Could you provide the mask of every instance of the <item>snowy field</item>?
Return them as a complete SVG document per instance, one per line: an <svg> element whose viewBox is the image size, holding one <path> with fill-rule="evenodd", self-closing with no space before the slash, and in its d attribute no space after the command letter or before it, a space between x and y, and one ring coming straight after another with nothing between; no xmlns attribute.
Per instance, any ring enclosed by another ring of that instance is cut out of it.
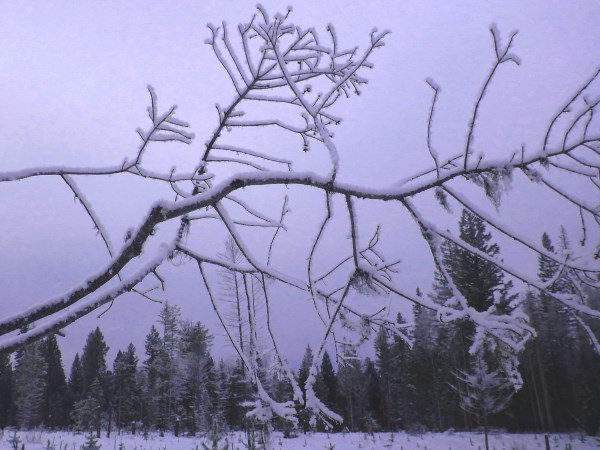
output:
<svg viewBox="0 0 600 450"><path fill-rule="evenodd" d="M362 433L331 434L319 433L303 435L290 439L284 439L281 433L275 433L273 437L273 448L289 450L336 450L355 449L374 450L383 449L406 450L463 450L484 448L483 434L475 433L428 433L422 434L392 433L377 433L373 436ZM162 437L153 434L147 440L142 437L125 434L120 436L113 435L110 439L105 437L98 440L102 450L202 450L205 443L211 449L208 439L199 437L176 437L169 435ZM26 450L52 449L57 450L79 450L86 439L84 435L61 432L49 432L32 431L16 433L20 439L19 450L25 445ZM490 449L501 450L525 450L544 449L544 440L543 435L494 433L490 435ZM597 439L574 434L550 435L551 448L562 450L583 450L600 448L600 443ZM237 450L245 450L242 433L227 434L229 444L228 449ZM12 449L10 441L15 434L6 430L0 438L0 450ZM225 442L223 439L219 448L223 448Z"/></svg>

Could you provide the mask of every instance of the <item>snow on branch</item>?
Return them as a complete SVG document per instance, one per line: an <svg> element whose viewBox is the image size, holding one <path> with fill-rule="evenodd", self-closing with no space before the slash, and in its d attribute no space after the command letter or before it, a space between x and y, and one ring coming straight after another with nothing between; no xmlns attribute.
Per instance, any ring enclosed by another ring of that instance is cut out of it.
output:
<svg viewBox="0 0 600 450"><path fill-rule="evenodd" d="M291 383L297 401L303 396L283 353L270 318L276 284L288 285L311 301L322 326L321 341L307 381L305 407L314 420L337 421L341 418L318 399L313 388L318 364L328 344L347 343L335 334L356 331L360 343L378 326L393 331L410 346L411 334L389 318L389 308L355 303L361 296L390 297L414 303L435 312L441 322L468 320L474 324L477 336L472 351L493 340L503 352L515 354L535 332L522 311L501 312L495 305L482 312L471 307L443 266L442 243L449 242L472 256L500 268L526 286L535 287L571 311L583 328L592 333L586 321L600 317L600 313L584 301L583 288L575 294L554 293L551 285L563 275L576 285L598 288L600 271L600 243L592 242L600 231L600 122L600 70L582 86L552 120L539 149L515 151L500 158L473 158L478 111L500 65L520 61L511 51L516 32L503 45L497 28L491 28L495 61L475 101L466 132L466 145L460 154L448 156L433 141L436 121L442 120L436 107L441 87L427 78L433 94L425 131L431 166L387 187L360 186L343 179L338 167L345 154L354 150L340 147L331 130L342 123L341 104L357 95L368 94L366 72L374 67L372 60L388 38L388 32L373 30L362 49L344 46L331 23L323 40L314 29L293 25L291 13L270 15L261 5L250 21L237 27L209 25L208 45L231 83L231 101L215 106L217 123L191 167L155 169L144 167L144 154L162 142L190 145L194 138L190 124L175 117L176 105L161 112L156 91L149 85L148 128L136 130L142 143L119 164L102 167L37 167L0 173L0 183L39 177L60 177L82 206L109 252L110 261L74 288L53 299L31 299L22 311L0 320L0 350L11 350L59 329L129 291L151 273L164 285L164 280L155 270L175 254L198 264L203 290L257 392L249 413L266 422L276 415L296 423L292 399L277 403L261 380L263 356L258 336L261 329L280 371ZM582 237L577 256L555 254L537 245L518 228L483 211L468 190L459 192L455 184L467 182L471 188L481 189L498 209L515 173L571 206L581 226ZM396 283L400 261L410 263L412 255L394 254L381 235L388 227L389 218L382 217L379 225L366 228L361 205L388 200L412 218L429 249L432 262L446 280L453 296L442 305L420 294L412 295ZM79 178L104 177L126 175L162 183L173 201L157 198L141 222L120 246L111 240L94 205L78 187ZM551 261L561 269L552 280L539 280L514 265L471 246L422 214L415 205L421 197L436 198L450 215L456 201L494 229L511 239L519 250ZM275 256L275 248L285 244L286 230L298 225L289 214L298 192L315 191L321 200L311 206L321 220L305 233L305 264L299 271L285 267ZM233 275L247 304L259 296L264 314L250 308L238 325L248 335L238 340L224 312L225 306L214 290L212 279L219 270ZM193 232L211 242L205 223L217 221L240 257L234 262L186 237ZM280 140L270 147L254 145L250 138L241 147L229 137L250 131L269 132L276 128L298 146L297 156L284 155ZM172 221L179 222L177 236L159 255L150 256L146 245L161 224ZM294 163L305 151L322 151L329 156L329 164L318 173L297 171ZM561 185L557 178L565 173L587 184L576 195ZM260 186L281 194L280 201L266 201L255 193ZM349 238L341 242L335 224L343 219ZM334 202L344 203L347 213L334 218ZM38 321L39 325L16 337L17 330ZM506 357L507 373L516 370L513 359ZM143 265L126 278L122 269ZM270 111L271 107L287 109L285 115ZM259 116L255 105L265 106ZM598 338L589 337L598 349ZM142 257L152 262L138 264ZM324 254L335 247L335 254ZM148 291L137 291L148 298Z"/></svg>
<svg viewBox="0 0 600 450"><path fill-rule="evenodd" d="M476 101L469 125L463 160L463 168L466 170L468 166L468 161L469 157L472 152L472 144L474 131L477 120L477 117L480 105L483 99L495 73L500 65L507 62L512 62L520 66L520 59L515 55L509 53L514 39L518 32L515 31L510 34L508 42L505 47L501 47L500 34L495 25L493 25L489 28L492 35L496 59L492 68L482 87L479 95Z"/></svg>

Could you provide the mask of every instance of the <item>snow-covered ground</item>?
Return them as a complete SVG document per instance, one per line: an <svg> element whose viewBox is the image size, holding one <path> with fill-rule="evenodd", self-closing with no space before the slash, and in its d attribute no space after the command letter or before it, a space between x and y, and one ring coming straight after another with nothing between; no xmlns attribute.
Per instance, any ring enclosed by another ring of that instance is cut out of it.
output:
<svg viewBox="0 0 600 450"><path fill-rule="evenodd" d="M353 449L376 450L383 449L406 450L478 450L484 448L483 433L432 433L418 434L396 433L377 433L373 436L363 433L339 433L333 434L317 433L299 436L291 439L284 439L281 433L275 433L273 439L274 449L297 450L338 450ZM135 436L124 434L120 436L113 434L110 439L103 436L98 442L103 450L203 450L202 442L211 448L208 439L200 437L175 437L171 435L160 436L153 434L146 439L141 436ZM20 440L19 450L25 445L25 450L38 450L51 448L55 450L79 450L86 439L86 435L61 432L28 431L16 433ZM495 433L490 435L490 449L501 450L527 450L544 449L544 440L543 435ZM574 434L553 435L550 438L551 448L561 450L576 450L599 449L600 443L597 439ZM228 434L229 449L245 450L242 433ZM15 433L11 431L5 431L0 439L0 450L13 449L10 441ZM225 444L223 439L219 448Z"/></svg>

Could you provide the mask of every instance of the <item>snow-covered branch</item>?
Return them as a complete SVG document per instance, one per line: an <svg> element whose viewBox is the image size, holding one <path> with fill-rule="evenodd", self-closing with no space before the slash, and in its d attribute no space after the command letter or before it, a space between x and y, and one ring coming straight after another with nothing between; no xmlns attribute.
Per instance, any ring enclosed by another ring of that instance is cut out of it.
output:
<svg viewBox="0 0 600 450"><path fill-rule="evenodd" d="M194 138L189 124L175 117L176 106L159 111L157 93L150 85L149 127L136 130L142 143L120 164L103 167L38 167L0 173L0 182L8 183L31 178L60 177L81 204L109 253L110 261L66 293L52 299L30 299L18 314L0 319L0 350L11 350L59 329L130 291L151 273L164 285L156 269L175 254L198 264L203 290L258 393L250 413L264 421L278 415L294 422L295 411L291 401L276 402L260 378L259 330L266 330L271 352L293 387L295 400L301 399L300 390L279 343L270 317L276 283L287 285L311 300L322 325L322 338L306 384L306 408L315 416L334 422L340 418L317 398L313 389L319 361L329 343L337 344L338 326L354 320L368 333L375 327L386 327L412 346L411 335L390 319L387 307L369 307L352 302L363 295L398 298L434 311L440 322L471 321L479 338L472 350L486 338L502 344L503 348L517 353L535 332L522 310L501 311L497 303L485 310L473 307L445 268L442 248L445 242L540 291L574 313L577 322L590 333L586 320L600 317L600 312L584 301L583 288L574 294L556 293L552 286L566 276L575 285L598 287L600 272L600 244L593 242L600 234L600 169L599 70L551 120L542 144L538 150L516 152L494 159L483 156L475 160L475 134L480 106L501 63L520 61L510 53L515 32L503 46L496 28L491 28L495 61L476 99L467 129L466 145L461 154L450 156L432 141L437 120L444 120L436 109L440 87L429 78L427 82L434 92L426 126L426 146L433 164L389 186L359 185L345 180L339 163L352 148L341 148L330 128L341 124L340 104L361 93L377 49L382 47L389 33L373 31L365 49L343 49L333 26L327 27L329 42L320 39L315 30L290 24L290 13L270 15L260 6L257 15L233 33L226 23L210 25L207 43L231 82L234 97L216 108L217 123L191 167L154 169L145 167L146 151L162 142L189 145ZM550 193L575 211L583 235L576 255L559 255L536 244L521 228L485 211L464 184L483 191L498 209L514 173ZM440 304L423 295L409 293L396 282L400 261L410 264L413 255L395 255L382 237L389 219L382 216L380 226L366 227L361 205L386 200L412 218L430 251L431 270L437 267L452 296ZM139 225L131 228L124 243L113 238L103 224L108 222L81 189L79 179L123 175L162 182L173 201L157 198ZM451 215L450 203L457 203L511 241L518 250L553 262L560 270L544 281L509 263L462 240L416 207L423 198L436 198ZM284 243L287 227L300 226L288 214L297 194L309 191L321 199L311 206L320 219L312 230L304 231L305 265L297 271L280 262L275 249ZM295 170L296 157L285 153L280 141L268 148L249 139L241 146L228 137L250 131L282 133L298 144L298 158L308 150L326 152L332 165L316 172ZM213 268L233 274L248 308L236 332L227 322L223 303L213 288ZM208 223L217 223L239 253L233 262L193 240L200 235L209 243ZM176 237L155 256L147 244L161 224L172 221L179 225ZM348 215L342 215L349 239L341 241L334 210L335 202L344 203ZM559 182L565 173L588 186L575 194ZM253 194L267 187L280 198L274 202ZM259 296L267 316L249 304ZM36 322L40 323L21 336L16 331ZM148 298L149 290L136 291ZM265 108L257 114L257 103ZM590 338L598 349L597 337ZM335 254L323 254L336 247ZM17 305L21 299L7 299Z"/></svg>

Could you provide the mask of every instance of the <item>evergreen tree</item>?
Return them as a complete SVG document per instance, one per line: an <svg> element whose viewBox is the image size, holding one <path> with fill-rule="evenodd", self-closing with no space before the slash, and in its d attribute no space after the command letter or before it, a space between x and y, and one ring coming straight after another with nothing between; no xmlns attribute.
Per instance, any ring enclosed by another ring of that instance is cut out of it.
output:
<svg viewBox="0 0 600 450"><path fill-rule="evenodd" d="M523 388L515 397L515 407L513 413L525 427L545 431L566 430L579 428L583 425L588 431L596 431L600 421L600 410L597 406L600 400L600 359L593 349L584 331L567 311L565 306L551 297L546 292L536 294L529 292L525 299L526 310L530 318L530 322L537 332L537 336L531 339L528 343L521 359L523 376L525 383ZM558 273L561 268L559 264L542 255L538 259L538 276L543 282L550 283L546 291L563 295L574 295L577 290L565 271ZM563 227L559 235L559 243L557 249L548 234L542 234L542 245L548 252L556 254L558 259L562 259L569 250L569 243Z"/></svg>
<svg viewBox="0 0 600 450"><path fill-rule="evenodd" d="M329 353L325 350L322 360L319 374L323 387L323 392L320 398L324 404L334 411L338 410L338 392L337 379Z"/></svg>
<svg viewBox="0 0 600 450"><path fill-rule="evenodd" d="M105 342L104 337L99 327L98 327L88 335L83 351L81 359L82 375L82 395L87 395L89 389L96 379L101 383L107 369L105 357L109 349Z"/></svg>
<svg viewBox="0 0 600 450"><path fill-rule="evenodd" d="M452 243L448 243L444 248L443 255L443 262L455 285L465 298L470 306L479 311L486 311L494 302L494 293L499 292L505 292L507 288L502 271L495 265ZM492 235L486 231L486 225L483 220L464 208L459 223L459 236L461 240L482 252L493 257L498 255L500 251L496 243L491 242Z"/></svg>
<svg viewBox="0 0 600 450"><path fill-rule="evenodd" d="M418 430L424 428L436 430L443 430L451 426L449 418L455 415L453 410L458 410L458 396L447 384L450 380L454 381L450 373L458 364L453 360L458 351L450 349L461 348L463 342L457 343L448 338L459 335L449 328L441 325L433 312L415 304L413 308L414 319L413 348L407 356L407 365L406 376L407 382L404 424L409 429ZM436 292L434 283L434 299Z"/></svg>
<svg viewBox="0 0 600 450"><path fill-rule="evenodd" d="M14 424L12 412L13 410L13 372L10 354L6 353L0 353L0 429L1 429Z"/></svg>
<svg viewBox="0 0 600 450"><path fill-rule="evenodd" d="M381 382L379 374L374 363L370 358L366 358L363 363L363 374L364 384L363 388L365 392L365 409L364 414L361 418L362 422L362 428L367 432L372 433L380 430L382 421L381 410L382 399L381 396Z"/></svg>
<svg viewBox="0 0 600 450"><path fill-rule="evenodd" d="M306 404L306 382L309 376L310 369L313 363L313 353L309 344L305 350L298 374L298 383L303 395L303 405L297 405L298 412L299 426L306 434L310 429L310 421L309 412L304 407Z"/></svg>
<svg viewBox="0 0 600 450"><path fill-rule="evenodd" d="M600 430L600 357L596 352L588 335L585 335L582 339L582 366L583 374L581 377L579 386L584 399L581 403L581 418L582 426L585 432L590 435L597 435ZM600 307L600 289L594 289L588 288L586 291L587 301L589 306L595 308ZM586 325L596 333L600 333L600 323L596 320L586 320L586 318L582 318ZM583 333L580 328L578 332Z"/></svg>
<svg viewBox="0 0 600 450"><path fill-rule="evenodd" d="M157 423L159 398L159 388L161 384L160 373L160 363L165 359L163 342L161 336L156 328L153 324L146 338L145 343L145 352L147 357L143 362L145 377L145 383L143 403L143 415L142 420L146 428L153 426Z"/></svg>
<svg viewBox="0 0 600 450"><path fill-rule="evenodd" d="M136 355L136 350L134 345L130 343L125 352L118 351L113 366L112 387L116 426L120 433L123 427L127 426L135 420L139 420L141 392L138 385L137 369L138 359Z"/></svg>
<svg viewBox="0 0 600 450"><path fill-rule="evenodd" d="M41 349L47 369L46 374L44 400L42 420L45 426L51 429L63 429L68 425L69 419L69 399L66 378L62 362L62 356L55 335L50 335L42 342Z"/></svg>
<svg viewBox="0 0 600 450"><path fill-rule="evenodd" d="M411 402L415 403L414 389L411 389L411 383L417 383L422 380L414 380L409 376L410 360L411 356L418 357L417 352L411 352L407 343L397 335L391 336L385 328L380 328L375 341L376 365L379 375L379 396L381 400L375 413L382 430L389 431L394 431L400 428L406 429L407 425L415 423L414 403L411 407ZM398 314L397 321L400 326L406 323L402 316ZM419 357L425 354L419 353Z"/></svg>
<svg viewBox="0 0 600 450"><path fill-rule="evenodd" d="M182 375L180 401L183 424L192 435L199 431L209 431L212 422L211 414L214 410L215 397L214 388L214 363L210 354L210 349L212 338L207 329L200 323L183 322L179 334L179 370Z"/></svg>
<svg viewBox="0 0 600 450"><path fill-rule="evenodd" d="M14 391L15 395L14 402L16 409L16 417L17 425L21 428L29 429L41 425L42 419L44 400L44 394L46 386L46 374L47 366L43 355L41 342L35 341L25 346L21 351L17 352L16 363L14 374Z"/></svg>
<svg viewBox="0 0 600 450"><path fill-rule="evenodd" d="M344 425L351 431L359 431L364 424L363 420L366 414L366 397L364 387L364 379L361 364L356 355L356 352L352 349L346 349L344 356L344 363L340 365L337 375L340 398L340 410L341 414L344 419Z"/></svg>
<svg viewBox="0 0 600 450"><path fill-rule="evenodd" d="M163 306L159 314L159 323L162 327L163 332L162 337L162 350L156 355L155 364L154 366L157 372L157 386L158 390L157 407L157 424L160 430L174 429L179 407L178 402L180 391L179 378L177 364L177 351L179 332L179 326L181 313L179 307L175 305L171 305L167 302Z"/></svg>
<svg viewBox="0 0 600 450"><path fill-rule="evenodd" d="M413 373L418 422L441 430L449 428L471 428L471 418L459 408L459 400L468 393L468 388L462 380L457 380L453 374L468 371L472 361L469 351L473 343L475 328L469 320L461 320L442 326L431 313L417 307L415 311L415 355L411 369ZM510 294L511 282L505 282L503 273L498 267L451 242L447 241L442 246L442 263L452 282L469 305L478 311L497 310L504 313L509 312L515 296ZM492 242L492 236L486 229L485 222L465 208L462 212L459 224L459 235L461 240L485 254L496 258L500 252L498 245ZM440 304L456 303L448 281L438 269L434 277L432 300ZM487 364L493 369L499 368L500 362L493 352L484 349Z"/></svg>
<svg viewBox="0 0 600 450"><path fill-rule="evenodd" d="M104 337L99 327L89 333L84 346L81 358L81 398L73 405L72 417L80 427L82 426L86 429L93 426L96 431L99 438L102 424L102 416L104 411L108 411L111 397L109 389L110 387L110 378L107 373L106 356L109 348L106 344Z"/></svg>
<svg viewBox="0 0 600 450"><path fill-rule="evenodd" d="M461 396L461 401L460 406L466 411L476 416L479 424L484 426L485 446L486 450L489 449L488 439L489 415L500 412L507 407L513 392L513 388L511 384L499 370L490 370L484 358L479 355L474 360L468 372L457 373L457 378L464 382L468 388L467 393Z"/></svg>
<svg viewBox="0 0 600 450"><path fill-rule="evenodd" d="M212 418L213 424L216 422L221 430L226 430L231 428L231 426L227 421L228 398L229 394L228 383L229 371L224 361L221 359L218 365L213 372L213 377L212 385L209 390L211 394L212 412Z"/></svg>
<svg viewBox="0 0 600 450"><path fill-rule="evenodd" d="M102 383L97 377L89 387L85 398L76 402L71 413L72 419L75 424L77 430L91 430L95 429L97 437L100 437L102 422L102 413L105 402Z"/></svg>
<svg viewBox="0 0 600 450"><path fill-rule="evenodd" d="M179 323L181 319L181 315L180 308L176 305L172 305L166 302L161 310L159 314L159 322L162 326L163 330L162 338L164 350L165 350L170 359L174 360L177 348L178 341Z"/></svg>
<svg viewBox="0 0 600 450"><path fill-rule="evenodd" d="M73 405L77 402L83 399L83 371L80 358L78 353L76 353L72 364L67 387L68 387L69 405L69 409L72 409Z"/></svg>
<svg viewBox="0 0 600 450"><path fill-rule="evenodd" d="M236 364L228 375L226 383L227 398L225 408L225 415L226 421L231 428L239 430L245 428L246 416L244 410L241 406L243 402L248 401L250 389L241 368L241 366Z"/></svg>
<svg viewBox="0 0 600 450"><path fill-rule="evenodd" d="M388 339L388 333L386 329L381 327L376 337L374 345L375 346L376 362L380 378L379 390L381 396L381 400L378 408L375 412L380 422L382 429L390 432L393 428L391 422L395 412L394 404L396 401L397 392L393 383L394 373L396 367L392 354L392 347Z"/></svg>
<svg viewBox="0 0 600 450"><path fill-rule="evenodd" d="M87 436L86 438L86 442L81 446L81 450L100 450L101 446L97 441L97 439L91 431Z"/></svg>

